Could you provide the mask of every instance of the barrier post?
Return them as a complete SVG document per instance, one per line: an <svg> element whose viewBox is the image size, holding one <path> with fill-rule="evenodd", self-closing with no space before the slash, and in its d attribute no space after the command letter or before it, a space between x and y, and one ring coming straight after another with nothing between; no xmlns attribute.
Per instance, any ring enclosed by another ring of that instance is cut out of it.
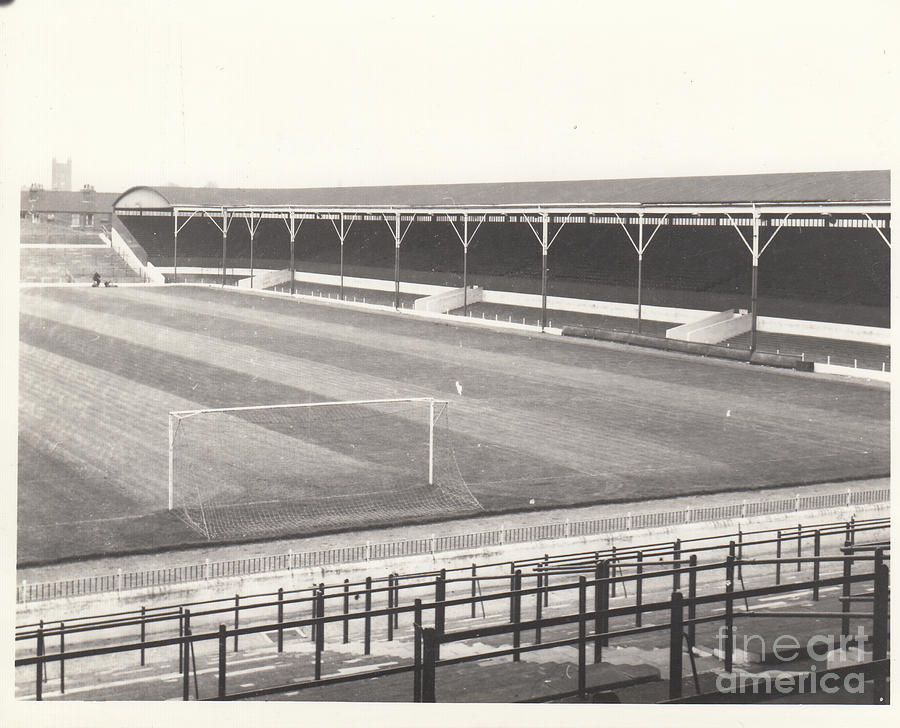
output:
<svg viewBox="0 0 900 728"><path fill-rule="evenodd" d="M696 632L696 625L693 621L696 617L697 577L697 556L694 552L689 559L688 592L688 619L691 620L688 626L687 634L688 634L689 647L692 651L695 644Z"/></svg>
<svg viewBox="0 0 900 728"><path fill-rule="evenodd" d="M548 569L549 563L549 554L544 554L543 564L544 570L544 577L543 579L544 593L543 597L544 601L544 607L549 606L549 573Z"/></svg>
<svg viewBox="0 0 900 728"><path fill-rule="evenodd" d="M144 646L146 635L146 627L145 622L146 610L146 606L141 606L141 614L140 637L141 646L140 653L140 665L145 666L145 650Z"/></svg>
<svg viewBox="0 0 900 728"><path fill-rule="evenodd" d="M578 592L579 606L578 641L578 693L579 697L584 697L586 693L586 671L587 611L586 607L587 593L586 579L583 575L579 577L579 594Z"/></svg>
<svg viewBox="0 0 900 728"><path fill-rule="evenodd" d="M884 562L884 550L880 548L875 551L874 570L875 574L874 587L873 612L872 661L887 659L889 620L889 578L888 567ZM874 678L874 690L873 703L878 704L883 704L887 702L888 695L885 672L880 669Z"/></svg>
<svg viewBox="0 0 900 728"><path fill-rule="evenodd" d="M673 591L678 591L680 587L681 551L681 540L677 538L673 545Z"/></svg>
<svg viewBox="0 0 900 728"><path fill-rule="evenodd" d="M474 562L471 567L471 617L473 620L476 616L476 583L477 567Z"/></svg>
<svg viewBox="0 0 900 728"><path fill-rule="evenodd" d="M636 598L635 627L642 627L642 603L643 581L643 552L639 550L637 554L636 577L636 588L635 586Z"/></svg>
<svg viewBox="0 0 900 728"><path fill-rule="evenodd" d="M191 633L190 626L190 610L184 609L184 627L182 639L182 652L183 656L182 667L182 701L189 701L190 671L190 637Z"/></svg>
<svg viewBox="0 0 900 728"><path fill-rule="evenodd" d="M733 598L731 595L734 590L734 556L731 553L726 559L726 580L725 585L726 597L725 601L724 652L724 667L726 672L732 672L733 660Z"/></svg>
<svg viewBox="0 0 900 728"><path fill-rule="evenodd" d="M510 575L509 580L509 615L510 623L513 622L515 614L515 574L516 570L513 568Z"/></svg>
<svg viewBox="0 0 900 728"><path fill-rule="evenodd" d="M614 544L611 548L611 556L609 560L609 576L615 576L616 572L616 548ZM610 586L611 597L616 597L616 590L617 586L615 581L613 581Z"/></svg>
<svg viewBox="0 0 900 728"><path fill-rule="evenodd" d="M542 640L542 631L541 627L543 600L543 576L542 572L538 571L536 578L535 611L535 619L536 623L534 640L535 644L541 644Z"/></svg>
<svg viewBox="0 0 900 728"><path fill-rule="evenodd" d="M435 599L434 620L435 630L438 635L443 635L445 630L445 612L444 601L446 597L446 583L445 585L446 572L443 568L435 580ZM440 649L440 644L436 641L434 645L435 655L435 659L439 659Z"/></svg>
<svg viewBox="0 0 900 728"><path fill-rule="evenodd" d="M602 598L603 586L600 584L604 573L603 566L606 562L596 561L594 571L594 631L595 635L599 634L604 631L601 626ZM603 642L601 638L595 637L593 641L594 651L593 662L596 664L601 662Z"/></svg>
<svg viewBox="0 0 900 728"><path fill-rule="evenodd" d="M521 570L517 569L513 578L513 589L512 598L513 602L512 623L514 625L513 638L513 648L519 648L521 644L521 632L518 626L521 621L521 597L522 579ZM519 662L521 658L519 652L513 654L513 662Z"/></svg>
<svg viewBox="0 0 900 728"><path fill-rule="evenodd" d="M679 591L673 591L671 599L670 622L669 667L669 699L676 699L682 697L682 645L683 621L683 597Z"/></svg>
<svg viewBox="0 0 900 728"><path fill-rule="evenodd" d="M42 696L44 664L40 659L36 663L36 701L42 701ZM45 651L44 643L43 620L41 620L41 626L38 628L36 640L36 656L40 658L44 655Z"/></svg>
<svg viewBox="0 0 900 728"><path fill-rule="evenodd" d="M595 587L595 633L606 634L609 630L609 620L608 613L609 607L611 566L609 561L605 560L598 564L594 577L599 580ZM594 663L600 663L602 655L602 647L608 646L609 641L608 637L595 638L595 644Z"/></svg>
<svg viewBox="0 0 900 728"><path fill-rule="evenodd" d="M394 606L396 610L400 605L400 575L396 572L394 572ZM394 628L399 628L399 621L400 615L399 611L395 611L393 619Z"/></svg>
<svg viewBox="0 0 900 728"><path fill-rule="evenodd" d="M184 608L180 605L178 608L179 617L178 615L178 630L179 628L178 636L182 639L184 632ZM178 659L179 669L182 669L184 660L183 641L179 639L179 655Z"/></svg>
<svg viewBox="0 0 900 728"><path fill-rule="evenodd" d="M798 522L797 529L797 560L798 558L796 569L797 572L801 571L801 561L799 560L802 556L802 525Z"/></svg>
<svg viewBox="0 0 900 728"><path fill-rule="evenodd" d="M240 594L235 594L234 619L234 629L235 631L233 639L233 651L238 652L238 635L237 631L239 628Z"/></svg>
<svg viewBox="0 0 900 728"><path fill-rule="evenodd" d="M283 606L284 590L280 587L277 593L277 622L278 626L277 631L277 652L283 652L283 630L282 626L283 620Z"/></svg>
<svg viewBox="0 0 900 728"><path fill-rule="evenodd" d="M65 627L64 622L61 621L59 625L60 651L59 669L60 679L60 690L61 694L65 694L65 663L64 658L65 648L64 633Z"/></svg>
<svg viewBox="0 0 900 728"><path fill-rule="evenodd" d="M841 619L841 635L849 638L850 628L850 616L849 618L850 606L851 584L850 580L852 571L852 563L849 536L847 538L841 552L844 556L843 565L842 602L840 607L843 615Z"/></svg>
<svg viewBox="0 0 900 728"><path fill-rule="evenodd" d="M422 617L422 602L420 598L415 598L414 603L414 671L413 702L422 703L422 627L421 623Z"/></svg>
<svg viewBox="0 0 900 728"><path fill-rule="evenodd" d="M369 614L372 607L372 578L368 575L365 580L365 599L364 606L366 614L364 618L364 654L369 656L371 649L371 618Z"/></svg>
<svg viewBox="0 0 900 728"><path fill-rule="evenodd" d="M387 641L393 641L393 633L394 615L392 611L394 606L394 585L393 574L389 574L387 578L388 582L387 592L388 600L387 629Z"/></svg>
<svg viewBox="0 0 900 728"><path fill-rule="evenodd" d="M776 548L775 580L776 585L781 584L781 563L780 559L782 558L782 532L780 529L777 531Z"/></svg>
<svg viewBox="0 0 900 728"><path fill-rule="evenodd" d="M310 591L310 616L313 621L310 624L310 639L314 644L316 639L317 624L316 619L317 613L316 596L318 588L314 582Z"/></svg>
<svg viewBox="0 0 900 728"><path fill-rule="evenodd" d="M813 601L819 601L819 589L820 567L819 556L820 558L821 535L820 530L816 529L814 533L814 545L813 578L814 582L813 591Z"/></svg>
<svg viewBox="0 0 900 728"><path fill-rule="evenodd" d="M422 650L423 654L422 663L422 702L431 703L436 702L436 662L438 659L438 645L434 628L422 628Z"/></svg>
<svg viewBox="0 0 900 728"><path fill-rule="evenodd" d="M322 662L322 655L324 648L324 639L325 625L324 621L325 611L325 605L324 586L322 585L319 589L314 602L316 605L317 624L315 646L315 656L314 679L321 680Z"/></svg>
<svg viewBox="0 0 900 728"><path fill-rule="evenodd" d="M227 643L226 628L224 624L220 624L218 630L218 677L217 694L220 699L226 696L226 657Z"/></svg>
<svg viewBox="0 0 900 728"><path fill-rule="evenodd" d="M349 641L349 578L344 578L343 595L343 613L344 617L343 622L343 643L348 645Z"/></svg>

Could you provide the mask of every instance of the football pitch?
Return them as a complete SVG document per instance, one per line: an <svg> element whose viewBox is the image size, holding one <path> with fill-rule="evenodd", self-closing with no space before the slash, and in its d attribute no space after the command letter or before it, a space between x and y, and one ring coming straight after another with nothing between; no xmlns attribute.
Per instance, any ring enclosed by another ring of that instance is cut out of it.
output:
<svg viewBox="0 0 900 728"><path fill-rule="evenodd" d="M449 436L462 479L488 513L881 476L889 472L889 388L628 347L425 322L406 316L201 287L35 288L20 293L18 556L20 564L104 553L175 548L202 539L167 509L169 411L301 402L429 397L449 400ZM329 483L319 483L317 491L342 497ZM290 481L284 491L303 500Z"/></svg>

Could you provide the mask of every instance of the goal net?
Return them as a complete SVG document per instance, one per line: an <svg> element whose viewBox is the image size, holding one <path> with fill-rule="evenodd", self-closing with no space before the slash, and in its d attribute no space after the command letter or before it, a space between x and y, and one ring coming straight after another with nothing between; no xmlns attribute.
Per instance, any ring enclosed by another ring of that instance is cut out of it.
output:
<svg viewBox="0 0 900 728"><path fill-rule="evenodd" d="M447 401L416 398L241 407L173 412L169 414L169 509L208 540L268 534L294 534L469 514L482 509L466 485L456 464L451 441Z"/></svg>

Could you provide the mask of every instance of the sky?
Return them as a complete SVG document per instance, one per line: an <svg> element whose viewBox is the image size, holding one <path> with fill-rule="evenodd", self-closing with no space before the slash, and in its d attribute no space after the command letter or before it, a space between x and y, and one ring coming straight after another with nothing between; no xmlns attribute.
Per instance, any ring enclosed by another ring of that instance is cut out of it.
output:
<svg viewBox="0 0 900 728"><path fill-rule="evenodd" d="M888 168L898 124L889 89L897 89L896 27L900 27L900 4L890 1L843 2L619 2L223 2L18 0L0 9L7 69L4 99L16 99L3 140L15 156L16 185L50 184L50 159L73 157L73 183L113 192L138 184L290 187L540 180Z"/></svg>

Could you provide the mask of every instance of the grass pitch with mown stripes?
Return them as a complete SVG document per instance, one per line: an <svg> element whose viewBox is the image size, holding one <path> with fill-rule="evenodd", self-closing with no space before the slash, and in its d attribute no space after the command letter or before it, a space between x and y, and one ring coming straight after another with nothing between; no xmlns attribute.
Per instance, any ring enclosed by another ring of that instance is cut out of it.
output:
<svg viewBox="0 0 900 728"><path fill-rule="evenodd" d="M287 402L433 396L449 400L454 449L464 479L486 509L493 512L811 482L886 474L889 469L889 393L888 388L611 345L587 345L554 337L514 335L200 287L100 289L35 288L21 292L18 541L19 561L45 560L94 553L173 547L198 537L166 512L168 411Z"/></svg>

